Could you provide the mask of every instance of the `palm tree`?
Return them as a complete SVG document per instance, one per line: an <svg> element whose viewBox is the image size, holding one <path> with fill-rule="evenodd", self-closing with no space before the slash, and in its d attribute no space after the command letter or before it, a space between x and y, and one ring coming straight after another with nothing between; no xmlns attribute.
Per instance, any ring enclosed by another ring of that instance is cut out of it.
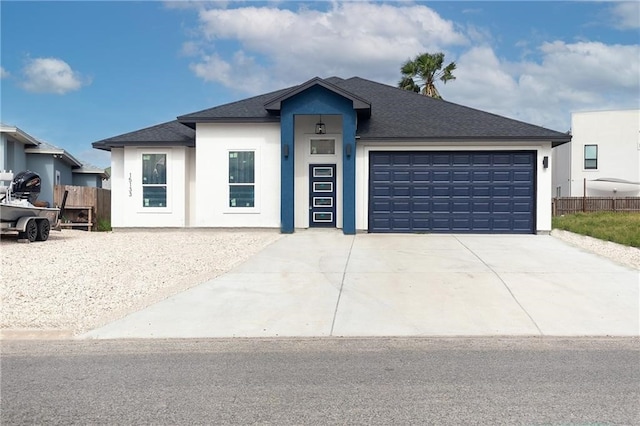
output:
<svg viewBox="0 0 640 426"><path fill-rule="evenodd" d="M431 54L427 53L418 54L413 60L407 60L401 68L402 77L398 84L398 87L438 99L443 99L435 86L435 80L438 79L445 83L456 78L452 73L456 68L455 62L451 62L443 70L444 54L442 53Z"/></svg>

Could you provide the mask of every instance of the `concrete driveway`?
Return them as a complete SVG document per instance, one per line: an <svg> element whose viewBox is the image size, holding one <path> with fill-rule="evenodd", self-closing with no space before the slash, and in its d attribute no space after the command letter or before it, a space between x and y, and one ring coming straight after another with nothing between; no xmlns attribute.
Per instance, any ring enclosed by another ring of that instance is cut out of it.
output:
<svg viewBox="0 0 640 426"><path fill-rule="evenodd" d="M364 234L346 236L336 230L304 230L284 237L228 273L84 335L80 338L166 338L288 336L469 336L491 335L636 336L640 335L640 272L581 250L551 236L521 235L398 235Z"/></svg>

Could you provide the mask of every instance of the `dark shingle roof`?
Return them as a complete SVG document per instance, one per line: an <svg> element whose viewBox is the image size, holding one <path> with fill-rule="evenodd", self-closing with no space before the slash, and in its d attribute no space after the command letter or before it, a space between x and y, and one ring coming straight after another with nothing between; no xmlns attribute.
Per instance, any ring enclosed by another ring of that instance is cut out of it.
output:
<svg viewBox="0 0 640 426"><path fill-rule="evenodd" d="M355 77L334 84L371 101L372 107L371 119L359 122L357 133L362 140L411 139L422 140L427 139L450 140L464 139L495 140L536 139L569 141L570 137L563 133L442 100L435 99L409 91Z"/></svg>
<svg viewBox="0 0 640 426"><path fill-rule="evenodd" d="M442 100L438 100L412 92L357 77L346 79L332 77L323 80L316 78L302 84L208 109L180 116L177 120L97 142L92 146L101 149L128 144L154 144L194 146L195 124L201 122L239 123L262 122L279 122L278 102L317 82L327 82L322 86L330 90L334 85L338 94L371 105L370 114L359 115L357 134L361 140L378 141L467 141L478 140L503 141L542 140L552 141L554 146L571 140L570 135Z"/></svg>
<svg viewBox="0 0 640 426"><path fill-rule="evenodd" d="M184 115L178 117L178 121L192 127L197 122L225 122L229 123L238 122L279 122L279 116L269 113L265 108L265 104L273 99L282 95L293 88L288 88L230 103L196 112Z"/></svg>
<svg viewBox="0 0 640 426"><path fill-rule="evenodd" d="M98 149L109 150L114 147L121 147L127 145L174 145L195 146L195 130L175 120L169 122L163 123L139 130L110 138L101 140L93 143L92 146Z"/></svg>

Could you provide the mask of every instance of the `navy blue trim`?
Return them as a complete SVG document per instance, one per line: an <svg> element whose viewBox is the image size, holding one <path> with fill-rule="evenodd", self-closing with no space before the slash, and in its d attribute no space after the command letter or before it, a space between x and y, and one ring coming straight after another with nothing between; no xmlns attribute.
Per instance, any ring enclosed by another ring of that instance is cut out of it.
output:
<svg viewBox="0 0 640 426"><path fill-rule="evenodd" d="M289 153L288 158L281 154L281 233L292 233L294 229L295 218L294 181L294 141L295 115L341 115L343 124L342 134L343 144L343 168L342 172L343 182L343 234L355 234L355 152L356 112L353 108L353 101L343 97L319 85L315 85L297 94L282 101L281 118L281 152L284 153L285 145L289 145ZM346 145L351 145L351 154L347 156Z"/></svg>

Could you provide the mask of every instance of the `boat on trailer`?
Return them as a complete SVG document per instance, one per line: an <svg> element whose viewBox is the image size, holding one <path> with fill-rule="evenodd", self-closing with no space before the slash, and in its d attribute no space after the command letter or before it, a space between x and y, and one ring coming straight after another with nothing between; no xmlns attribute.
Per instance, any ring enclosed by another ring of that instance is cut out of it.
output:
<svg viewBox="0 0 640 426"><path fill-rule="evenodd" d="M47 241L51 229L60 229L58 222L61 212L61 208L40 207L35 205L41 189L41 180L39 174L29 171L25 171L15 174L2 171L0 175L0 232L18 232L19 238L30 241ZM63 207L66 199L66 195L64 196ZM9 182L8 186L3 184Z"/></svg>

